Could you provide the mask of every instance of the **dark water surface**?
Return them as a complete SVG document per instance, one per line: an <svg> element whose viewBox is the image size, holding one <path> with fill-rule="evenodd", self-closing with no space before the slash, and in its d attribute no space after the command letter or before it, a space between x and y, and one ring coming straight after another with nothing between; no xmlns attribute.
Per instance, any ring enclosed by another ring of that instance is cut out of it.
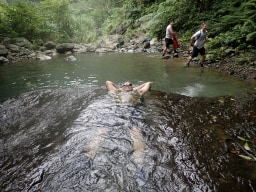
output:
<svg viewBox="0 0 256 192"><path fill-rule="evenodd" d="M1 191L146 191L256 191L256 169L255 162L245 160L226 153L223 142L227 138L234 135L250 138L252 148L256 138L254 113L256 97L246 98L242 95L246 92L255 92L255 85L222 76L209 69L202 70L196 67L188 69L182 68L184 59L160 60L158 56L146 54L117 54L95 55L77 55L78 60L74 62L68 62L62 57L50 61L42 62L37 61L14 64L0 67L0 88L1 92L0 119L0 149ZM145 95L143 105L133 106L120 105L116 103L112 95L106 92L104 82L109 79L119 84L128 80L137 85L147 81L153 81L153 90ZM238 116L234 111L238 111Z"/></svg>

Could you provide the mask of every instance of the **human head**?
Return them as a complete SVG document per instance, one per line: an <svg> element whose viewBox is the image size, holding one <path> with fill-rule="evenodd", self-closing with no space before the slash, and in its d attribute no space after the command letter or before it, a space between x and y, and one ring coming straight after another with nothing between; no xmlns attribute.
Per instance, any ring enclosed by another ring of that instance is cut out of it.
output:
<svg viewBox="0 0 256 192"><path fill-rule="evenodd" d="M207 23L203 23L201 26L203 31L206 31L207 29Z"/></svg>
<svg viewBox="0 0 256 192"><path fill-rule="evenodd" d="M174 24L174 20L170 20L169 23L169 24L173 25Z"/></svg>
<svg viewBox="0 0 256 192"><path fill-rule="evenodd" d="M128 91L126 92L131 91L133 90L132 84L129 82L124 82L126 83L122 84L121 88L123 89L121 90Z"/></svg>

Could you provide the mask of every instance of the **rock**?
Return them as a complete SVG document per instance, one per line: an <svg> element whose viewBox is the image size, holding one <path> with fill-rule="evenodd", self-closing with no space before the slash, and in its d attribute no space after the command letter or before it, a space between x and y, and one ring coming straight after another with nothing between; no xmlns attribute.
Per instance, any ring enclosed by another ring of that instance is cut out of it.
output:
<svg viewBox="0 0 256 192"><path fill-rule="evenodd" d="M56 55L56 51L54 50L47 50L43 53L45 53L45 55L51 56L55 56Z"/></svg>
<svg viewBox="0 0 256 192"><path fill-rule="evenodd" d="M150 42L151 45L153 46L157 46L161 43L156 39L158 38L152 38Z"/></svg>
<svg viewBox="0 0 256 192"><path fill-rule="evenodd" d="M76 61L77 60L75 56L71 55L72 56L69 56L65 59L68 61Z"/></svg>
<svg viewBox="0 0 256 192"><path fill-rule="evenodd" d="M173 57L179 57L178 53L174 53Z"/></svg>
<svg viewBox="0 0 256 192"><path fill-rule="evenodd" d="M58 53L64 53L69 51L73 52L74 46L74 44L72 43L65 43L57 45L56 49Z"/></svg>
<svg viewBox="0 0 256 192"><path fill-rule="evenodd" d="M75 44L73 51L79 53L86 53L88 49L89 48L85 45L81 44Z"/></svg>
<svg viewBox="0 0 256 192"><path fill-rule="evenodd" d="M20 49L21 48L17 45L13 44L9 44L5 47L7 47L11 53L19 53Z"/></svg>
<svg viewBox="0 0 256 192"><path fill-rule="evenodd" d="M46 47L42 46L40 46L39 49L39 51L43 52L46 51Z"/></svg>
<svg viewBox="0 0 256 192"><path fill-rule="evenodd" d="M98 53L102 53L113 52L113 50L108 48L99 48L94 52Z"/></svg>
<svg viewBox="0 0 256 192"><path fill-rule="evenodd" d="M162 59L169 59L170 57L170 55L165 55L167 56L162 56Z"/></svg>
<svg viewBox="0 0 256 192"><path fill-rule="evenodd" d="M239 65L245 65L243 64L247 63L247 58L236 58L235 61L236 64Z"/></svg>
<svg viewBox="0 0 256 192"><path fill-rule="evenodd" d="M46 55L42 55L40 54L36 56L36 59L41 61L50 60L53 58L51 57Z"/></svg>
<svg viewBox="0 0 256 192"><path fill-rule="evenodd" d="M32 47L32 43L25 38L21 37L16 37L18 38L6 38L3 40L3 44L7 46L8 44L12 44L17 45L17 46L26 48L31 49Z"/></svg>
<svg viewBox="0 0 256 192"><path fill-rule="evenodd" d="M4 45L0 45L0 56L2 56L6 57L8 55L8 51Z"/></svg>
<svg viewBox="0 0 256 192"><path fill-rule="evenodd" d="M0 64L4 64L9 62L10 61L6 58L2 56L0 56Z"/></svg>
<svg viewBox="0 0 256 192"><path fill-rule="evenodd" d="M135 50L133 49L128 49L128 51L126 52L131 53L135 53Z"/></svg>
<svg viewBox="0 0 256 192"><path fill-rule="evenodd" d="M49 41L45 43L44 46L46 49L47 50L55 49L56 48L56 44L54 43L55 42Z"/></svg>

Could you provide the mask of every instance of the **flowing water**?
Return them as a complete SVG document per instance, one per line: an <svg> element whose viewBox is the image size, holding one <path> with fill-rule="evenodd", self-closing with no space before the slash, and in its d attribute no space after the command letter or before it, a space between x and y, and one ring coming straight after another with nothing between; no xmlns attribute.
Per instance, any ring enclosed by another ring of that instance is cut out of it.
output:
<svg viewBox="0 0 256 192"><path fill-rule="evenodd" d="M49 61L41 61L21 62L0 67L0 97L2 101L0 107L0 147L1 191L228 191L254 191L256 184L256 175L245 169L255 170L255 166L232 156L228 156L219 141L223 139L224 131L219 127L240 125L254 133L254 124L246 122L241 119L228 114L226 104L233 102L234 98L246 92L255 92L255 85L226 77L207 68L203 70L197 67L183 68L184 59L179 58L164 60L153 54L98 54L76 55L78 61L70 62L66 61L64 57L59 57ZM152 91L145 94L143 104L135 106L120 105L116 103L112 95L105 90L105 80L110 80L119 85L126 81L132 82L135 86L147 81L153 81Z"/></svg>

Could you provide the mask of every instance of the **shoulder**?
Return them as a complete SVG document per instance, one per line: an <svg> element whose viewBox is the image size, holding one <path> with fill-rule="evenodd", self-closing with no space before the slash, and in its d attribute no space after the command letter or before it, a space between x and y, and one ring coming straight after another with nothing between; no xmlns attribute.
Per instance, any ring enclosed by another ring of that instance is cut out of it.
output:
<svg viewBox="0 0 256 192"><path fill-rule="evenodd" d="M193 36L197 36L201 34L201 30L197 30L199 31L195 32Z"/></svg>

